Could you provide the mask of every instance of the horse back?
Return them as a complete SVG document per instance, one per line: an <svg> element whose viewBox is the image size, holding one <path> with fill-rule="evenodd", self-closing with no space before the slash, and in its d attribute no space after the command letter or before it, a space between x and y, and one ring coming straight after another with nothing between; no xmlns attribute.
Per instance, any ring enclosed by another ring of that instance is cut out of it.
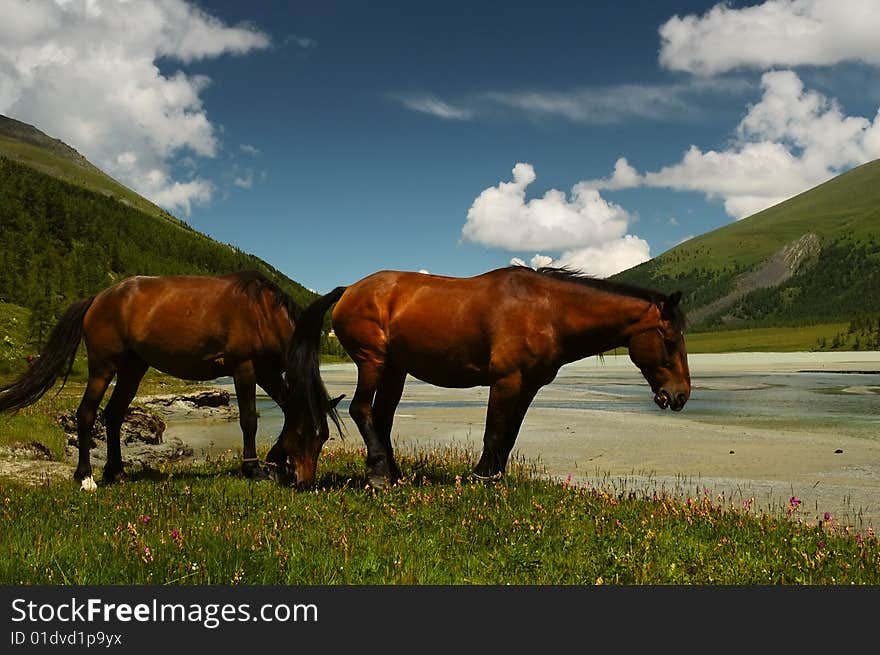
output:
<svg viewBox="0 0 880 655"><path fill-rule="evenodd" d="M533 360L547 358L551 345L541 343L543 334L547 334L548 311L540 291L528 288L516 272L503 269L470 278L455 278L408 272L382 271L349 286L333 311L332 320L335 334L355 361L374 359L388 363L426 381L443 386L470 386L490 383L492 379L513 369L533 365Z"/></svg>
<svg viewBox="0 0 880 655"><path fill-rule="evenodd" d="M284 334L277 334L284 322L277 319L270 301L254 302L237 286L234 276L215 277L203 276L137 276L128 278L98 294L84 320L86 343L91 355L92 351L116 354L132 351L157 368L173 373L180 368L212 376L220 369L252 357L256 351L267 348L282 350Z"/></svg>

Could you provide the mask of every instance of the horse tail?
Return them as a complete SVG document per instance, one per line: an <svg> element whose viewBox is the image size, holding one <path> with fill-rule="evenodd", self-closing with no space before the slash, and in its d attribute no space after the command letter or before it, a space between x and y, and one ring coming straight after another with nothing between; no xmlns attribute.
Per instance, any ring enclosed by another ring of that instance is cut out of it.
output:
<svg viewBox="0 0 880 655"><path fill-rule="evenodd" d="M67 309L53 329L41 353L30 365L26 372L14 382L0 389L0 411L21 409L33 404L52 388L59 376L63 375L63 380L59 392L63 388L72 369L76 354L83 335L83 318L93 301L94 297L73 304Z"/></svg>
<svg viewBox="0 0 880 655"><path fill-rule="evenodd" d="M318 429L322 415L328 414L341 433L342 429L339 417L334 405L329 401L329 397L320 374L320 338L325 314L331 305L339 300L347 288L341 286L315 300L303 310L296 324L286 363L286 374L288 386L290 390L287 403L289 407L303 407L308 413L308 417Z"/></svg>

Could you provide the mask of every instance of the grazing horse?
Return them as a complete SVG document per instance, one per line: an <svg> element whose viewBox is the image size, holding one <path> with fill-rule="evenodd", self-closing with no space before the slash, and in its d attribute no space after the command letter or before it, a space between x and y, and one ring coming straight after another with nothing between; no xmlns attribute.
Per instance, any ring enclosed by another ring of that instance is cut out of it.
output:
<svg viewBox="0 0 880 655"><path fill-rule="evenodd" d="M150 366L178 378L203 381L230 375L234 380L243 438L242 473L251 478L265 477L256 455L255 440L257 421L255 396L257 384L284 410L285 422L281 433L266 462L284 472L289 455L298 478L306 482L314 478L314 465L293 451L294 444L328 438L327 414L338 424L334 401L328 400L315 363L310 366L297 365L297 374L309 378L295 381L290 374L295 328L302 314L318 314L321 319L328 305L320 298L305 311L276 285L257 272L242 272L218 277L200 276L131 277L69 307L54 327L41 354L18 380L0 389L0 411L21 409L38 401L63 373L65 384L81 340L85 342L88 360L88 383L76 413L79 456L74 476L87 491L96 489L89 456L92 430L100 402L114 377L117 381L104 411L107 430L107 461L102 474L110 482L123 473L119 433L125 412ZM308 341L317 349L319 332L310 326ZM321 407L320 419L316 418L309 405ZM296 397L291 392L291 384L299 384Z"/></svg>
<svg viewBox="0 0 880 655"><path fill-rule="evenodd" d="M392 420L408 374L435 386L459 388L487 385L490 389L482 455L473 472L477 478L497 478L502 475L527 409L540 388L553 380L562 365L623 346L650 385L658 407L681 411L689 397L691 386L683 331L685 319L679 305L680 291L671 295L595 278L564 268L531 268L513 266L469 278L451 278L418 273L383 271L366 277L346 289L332 312L332 325L338 339L358 367L357 387L349 409L367 447L366 463L371 484L381 487L400 478L391 443Z"/></svg>

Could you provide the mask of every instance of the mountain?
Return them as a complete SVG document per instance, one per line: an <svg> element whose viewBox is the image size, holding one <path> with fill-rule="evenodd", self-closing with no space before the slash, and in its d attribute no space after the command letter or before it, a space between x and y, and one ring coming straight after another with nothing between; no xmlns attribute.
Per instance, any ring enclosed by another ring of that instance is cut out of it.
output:
<svg viewBox="0 0 880 655"><path fill-rule="evenodd" d="M184 227L189 227L169 213L112 178L95 166L77 151L60 140L50 137L33 126L0 114L0 155L77 186L105 195L150 215Z"/></svg>
<svg viewBox="0 0 880 655"><path fill-rule="evenodd" d="M317 296L258 257L211 239L104 174L73 148L27 124L0 115L0 315L0 326L5 318L20 324L20 316L29 315L27 332L29 344L22 345L7 334L0 346L0 360L9 352L38 346L61 312L74 300L88 296L126 277L138 274L223 274L240 270L258 270L274 281L303 306ZM19 306L31 310L21 315Z"/></svg>
<svg viewBox="0 0 880 655"><path fill-rule="evenodd" d="M691 239L649 261L614 276L615 279L669 291L682 289L692 331L732 328L795 326L851 322L853 318L880 315L880 159L857 167L799 195L749 217Z"/></svg>

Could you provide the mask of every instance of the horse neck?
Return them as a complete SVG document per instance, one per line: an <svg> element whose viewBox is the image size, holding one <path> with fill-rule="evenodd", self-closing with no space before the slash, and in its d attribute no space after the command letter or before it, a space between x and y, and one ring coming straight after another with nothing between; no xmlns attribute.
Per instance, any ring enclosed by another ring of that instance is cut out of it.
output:
<svg viewBox="0 0 880 655"><path fill-rule="evenodd" d="M274 298L268 292L263 295L261 302L262 306L261 310L266 318L267 326L274 333L279 348L282 354L286 354L287 349L292 339L295 325L293 317L289 315L286 308L277 304Z"/></svg>
<svg viewBox="0 0 880 655"><path fill-rule="evenodd" d="M562 297L556 329L563 349L562 357L564 361L570 362L628 345L631 337L656 325L658 321L658 312L653 310L656 306L650 301L632 296L620 295L587 287L581 287Z"/></svg>

